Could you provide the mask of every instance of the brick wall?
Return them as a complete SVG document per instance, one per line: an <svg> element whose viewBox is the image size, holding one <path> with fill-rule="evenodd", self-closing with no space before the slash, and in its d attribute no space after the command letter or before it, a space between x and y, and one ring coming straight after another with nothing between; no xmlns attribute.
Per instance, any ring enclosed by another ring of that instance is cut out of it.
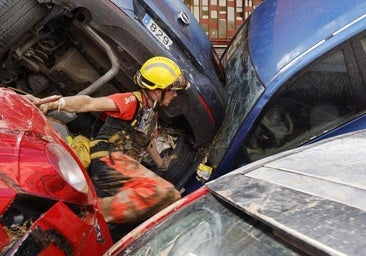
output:
<svg viewBox="0 0 366 256"><path fill-rule="evenodd" d="M226 46L236 31L250 14L263 0L184 0L184 2L191 11L202 26L213 43L214 45L221 46Z"/></svg>

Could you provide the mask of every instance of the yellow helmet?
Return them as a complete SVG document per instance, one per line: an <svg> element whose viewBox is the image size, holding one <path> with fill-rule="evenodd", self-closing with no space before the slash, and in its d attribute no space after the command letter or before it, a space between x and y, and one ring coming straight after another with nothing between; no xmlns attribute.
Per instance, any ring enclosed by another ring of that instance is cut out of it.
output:
<svg viewBox="0 0 366 256"><path fill-rule="evenodd" d="M134 79L136 84L141 87L151 90L159 89L164 90L178 90L186 88L186 83L185 79L181 70L176 63L172 60L168 58L160 56L149 58L143 65L140 70L136 72Z"/></svg>

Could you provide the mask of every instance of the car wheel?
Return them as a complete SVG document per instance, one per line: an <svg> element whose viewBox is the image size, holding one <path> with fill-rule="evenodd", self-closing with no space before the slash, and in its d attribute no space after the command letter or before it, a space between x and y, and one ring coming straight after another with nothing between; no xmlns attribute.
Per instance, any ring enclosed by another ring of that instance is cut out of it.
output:
<svg viewBox="0 0 366 256"><path fill-rule="evenodd" d="M170 162L167 170L155 170L155 173L174 184L175 185L180 184L183 180L187 180L186 175L190 175L188 171L194 160L195 154L195 150L193 150L187 142L184 136L178 136L175 148L165 149L161 154L162 157L169 157L172 159ZM178 186L177 189L181 189Z"/></svg>
<svg viewBox="0 0 366 256"><path fill-rule="evenodd" d="M0 25L1 23L0 32L0 56L9 48L26 32L30 29L43 17L47 14L47 9L44 5L40 5L36 0L2 0L0 3Z"/></svg>

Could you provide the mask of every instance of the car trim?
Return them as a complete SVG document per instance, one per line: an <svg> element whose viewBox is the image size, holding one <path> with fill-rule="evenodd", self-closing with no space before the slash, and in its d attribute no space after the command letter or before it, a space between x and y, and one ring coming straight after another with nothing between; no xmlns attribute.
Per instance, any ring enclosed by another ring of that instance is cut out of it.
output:
<svg viewBox="0 0 366 256"><path fill-rule="evenodd" d="M134 229L114 244L108 251L106 255L117 255L120 253L137 239L145 233L150 229L160 223L166 219L172 214L183 207L200 198L204 195L210 191L205 187L203 187L184 197L178 201L164 209Z"/></svg>

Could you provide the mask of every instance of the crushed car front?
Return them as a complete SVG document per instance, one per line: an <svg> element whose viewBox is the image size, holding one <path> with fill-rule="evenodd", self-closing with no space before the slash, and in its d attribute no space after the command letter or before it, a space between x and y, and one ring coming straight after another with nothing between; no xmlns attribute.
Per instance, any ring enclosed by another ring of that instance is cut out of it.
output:
<svg viewBox="0 0 366 256"><path fill-rule="evenodd" d="M45 118L37 108L19 95L10 90L1 88L0 93L0 98L3 105L0 115L0 192L0 255L37 255L42 253L51 255L89 255L93 253L102 254L113 243L106 223L96 204L97 200L96 195L90 180L71 150L49 122Z"/></svg>

